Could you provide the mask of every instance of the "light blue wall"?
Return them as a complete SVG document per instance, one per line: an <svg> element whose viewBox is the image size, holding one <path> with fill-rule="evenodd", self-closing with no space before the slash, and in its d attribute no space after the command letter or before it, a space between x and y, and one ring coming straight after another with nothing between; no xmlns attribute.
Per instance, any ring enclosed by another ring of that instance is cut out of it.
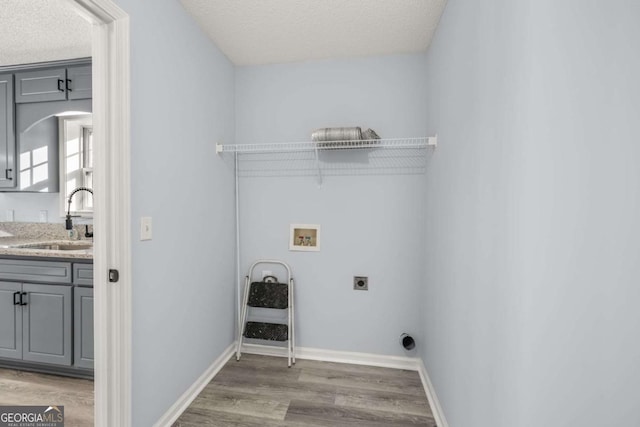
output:
<svg viewBox="0 0 640 427"><path fill-rule="evenodd" d="M404 355L398 340L403 331L415 332L420 326L419 293L423 278L423 175L401 175L408 169L393 163L398 161L412 163L411 159L392 160L376 157L379 153L325 153L326 167L347 169L325 178L320 188L313 174L313 162L292 160L294 156L262 156L241 163L241 170L251 169L255 174L241 177L240 191L242 274L246 274L249 264L257 258L277 258L289 262L293 268L297 288L297 345L316 348L398 355ZM426 131L424 55L401 55L385 57L248 67L237 68L236 78L236 134L238 143L306 141L315 128L333 126L355 126L371 127L384 137L424 136ZM291 223L321 224L321 252L315 253L289 252L288 247L289 227ZM354 274L369 276L369 292L352 290ZM373 164L394 169L394 173L372 166Z"/></svg>
<svg viewBox="0 0 640 427"><path fill-rule="evenodd" d="M553 426L639 426L638 387L640 383L640 309L640 221L640 79L640 3L628 0L551 2L546 0L535 4L530 20L534 32L530 57L531 81L527 108L530 112L529 136L523 147L523 190L527 197L522 200L523 282L526 292L523 296L524 357L525 416L553 420Z"/></svg>
<svg viewBox="0 0 640 427"><path fill-rule="evenodd" d="M640 45L640 7L631 1L596 2L449 1L427 58L428 130L439 133L441 143L428 168L426 180L426 291L423 296L425 343L421 353L451 427L516 426L640 426L637 408L640 350L637 338L640 316L637 310L640 244L639 210L640 170L635 166L640 154L638 142L640 102L638 49Z"/></svg>
<svg viewBox="0 0 640 427"><path fill-rule="evenodd" d="M133 426L151 426L234 340L234 204L233 167L219 160L215 152L215 141L234 141L234 68L198 27L177 1L163 0L150 3L136 0L116 1L131 17L132 220L133 296ZM153 220L153 241L138 241L140 216L151 216Z"/></svg>

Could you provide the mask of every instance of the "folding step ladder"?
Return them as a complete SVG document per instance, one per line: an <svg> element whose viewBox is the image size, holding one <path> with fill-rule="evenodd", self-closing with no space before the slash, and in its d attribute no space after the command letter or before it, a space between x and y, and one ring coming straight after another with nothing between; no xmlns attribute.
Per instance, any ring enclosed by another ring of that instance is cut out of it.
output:
<svg viewBox="0 0 640 427"><path fill-rule="evenodd" d="M288 366L291 367L292 361L295 365L295 343L293 287L294 283L289 265L284 262L276 260L258 260L252 264L245 279L244 293L242 303L239 327L239 334L237 342L236 359L240 360L243 339L248 338L274 341L287 342L287 348ZM277 310L287 310L287 323L275 323L269 322L247 321L249 307ZM275 276L266 276L260 281L253 281L254 271L257 265L265 266L270 265L278 265L284 267L287 273L287 283L279 283Z"/></svg>

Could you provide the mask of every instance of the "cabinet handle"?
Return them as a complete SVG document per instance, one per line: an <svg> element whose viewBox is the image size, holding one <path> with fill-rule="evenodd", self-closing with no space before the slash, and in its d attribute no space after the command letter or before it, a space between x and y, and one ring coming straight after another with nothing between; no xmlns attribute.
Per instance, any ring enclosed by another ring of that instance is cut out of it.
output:
<svg viewBox="0 0 640 427"><path fill-rule="evenodd" d="M64 92L66 90L62 87L61 86L64 82L64 80L60 79L58 79L58 89L60 92Z"/></svg>
<svg viewBox="0 0 640 427"><path fill-rule="evenodd" d="M25 296L28 294L25 292L21 292L20 297L20 305L22 306L26 306L27 304L27 302L23 301L23 296Z"/></svg>
<svg viewBox="0 0 640 427"><path fill-rule="evenodd" d="M66 79L66 88L68 92L72 92L71 83L72 81L70 79Z"/></svg>
<svg viewBox="0 0 640 427"><path fill-rule="evenodd" d="M19 291L13 293L13 305L20 305L20 301L18 301L17 297L22 293Z"/></svg>
<svg viewBox="0 0 640 427"><path fill-rule="evenodd" d="M5 169L5 178L8 180L12 180L12 176L11 178L10 174L12 171L12 169Z"/></svg>

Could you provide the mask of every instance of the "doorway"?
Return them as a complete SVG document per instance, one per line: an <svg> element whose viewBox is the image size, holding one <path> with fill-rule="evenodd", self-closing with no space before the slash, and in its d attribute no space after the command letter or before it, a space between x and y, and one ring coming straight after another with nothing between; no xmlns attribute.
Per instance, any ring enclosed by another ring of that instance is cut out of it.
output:
<svg viewBox="0 0 640 427"><path fill-rule="evenodd" d="M92 46L93 56L93 136L95 140L94 201L95 205L94 228L94 276L95 394L95 426L116 426L126 427L131 425L131 276L130 233L130 152L129 68L129 16L110 0L64 0L71 4L77 12L93 24Z"/></svg>
<svg viewBox="0 0 640 427"><path fill-rule="evenodd" d="M79 15L91 23L93 95L92 103L93 117L92 138L95 142L95 161L92 177L95 194L93 201L95 207L94 224L94 276L95 386L95 426L131 426L131 282L129 176L129 27L128 16L110 0L61 0L72 8L71 16ZM46 28L40 28L40 33L47 35ZM21 3L26 6L37 7L32 4ZM18 59L15 63L26 63Z"/></svg>

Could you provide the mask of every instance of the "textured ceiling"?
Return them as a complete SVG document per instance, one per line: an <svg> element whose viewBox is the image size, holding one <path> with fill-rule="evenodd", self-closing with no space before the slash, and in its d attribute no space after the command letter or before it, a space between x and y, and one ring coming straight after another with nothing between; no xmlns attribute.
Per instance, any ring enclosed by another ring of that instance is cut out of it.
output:
<svg viewBox="0 0 640 427"><path fill-rule="evenodd" d="M54 60L86 57L91 56L91 27L89 23L74 12L66 2L61 0L0 0L0 65L13 65Z"/></svg>
<svg viewBox="0 0 640 427"><path fill-rule="evenodd" d="M427 50L447 0L180 0L183 5L216 44L235 65L245 65L290 62L333 58L419 52Z"/></svg>

